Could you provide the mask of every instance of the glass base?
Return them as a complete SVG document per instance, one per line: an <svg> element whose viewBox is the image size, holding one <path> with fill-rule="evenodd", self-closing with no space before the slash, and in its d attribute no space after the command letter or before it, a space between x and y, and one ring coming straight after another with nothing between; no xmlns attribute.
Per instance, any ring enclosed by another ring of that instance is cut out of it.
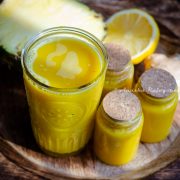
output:
<svg viewBox="0 0 180 180"><path fill-rule="evenodd" d="M84 148L84 147L79 149L79 150L73 152L61 154L62 153L53 152L45 149L41 147L39 148L46 154L53 157L58 157L56 158L60 157L64 157L78 155Z"/></svg>

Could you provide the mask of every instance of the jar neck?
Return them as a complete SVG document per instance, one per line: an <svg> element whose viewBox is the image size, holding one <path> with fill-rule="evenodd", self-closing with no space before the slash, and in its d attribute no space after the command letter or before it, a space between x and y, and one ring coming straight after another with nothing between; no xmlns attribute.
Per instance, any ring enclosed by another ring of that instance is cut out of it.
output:
<svg viewBox="0 0 180 180"><path fill-rule="evenodd" d="M129 77L129 75L132 71L134 67L133 66L132 62L130 61L123 69L119 70L113 70L107 69L106 74L106 78L107 80L112 79L118 79L123 80Z"/></svg>
<svg viewBox="0 0 180 180"><path fill-rule="evenodd" d="M137 114L134 119L126 120L127 121L123 120L119 120L111 118L104 110L103 105L102 107L102 103L99 108L99 112L102 118L102 119L107 126L113 129L126 128L124 129L128 128L126 129L132 128L137 126L142 118L143 114L142 115L142 110L140 110Z"/></svg>
<svg viewBox="0 0 180 180"><path fill-rule="evenodd" d="M142 100L146 100L146 101L151 103L154 104L162 104L167 103L172 100L177 96L178 96L177 90L177 86L176 88L170 95L164 98L160 98L154 97L148 94L144 91L143 90L142 86L141 85L140 81L138 81L137 85L136 83L135 92L139 95L137 96L141 96L139 97L144 99Z"/></svg>

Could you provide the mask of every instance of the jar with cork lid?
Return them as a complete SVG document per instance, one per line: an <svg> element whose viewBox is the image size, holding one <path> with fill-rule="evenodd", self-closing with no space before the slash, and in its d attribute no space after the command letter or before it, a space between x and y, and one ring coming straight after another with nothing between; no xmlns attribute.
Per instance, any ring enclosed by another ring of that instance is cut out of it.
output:
<svg viewBox="0 0 180 180"><path fill-rule="evenodd" d="M178 101L178 97L177 86L175 79L170 73L164 70L156 68L152 68L142 74L135 88L138 96L141 102L143 112L144 116L144 124L142 132L141 141L151 143L159 142L163 140L167 137L170 132L171 126L173 121L173 117L175 112Z"/></svg>
<svg viewBox="0 0 180 180"><path fill-rule="evenodd" d="M108 55L109 61L108 68L106 72L106 76L104 86L103 92L103 96L109 92L115 89L128 89L130 90L132 86L134 73L134 67L131 61L131 57L129 51L125 48L118 44L112 43L107 43L105 45Z"/></svg>
<svg viewBox="0 0 180 180"><path fill-rule="evenodd" d="M97 157L102 161L108 164L113 165L121 165L127 163L135 157L138 147L140 139L143 123L143 116L141 108L140 102L136 96L130 92L126 90L114 90L107 94L104 98L101 104L98 109L96 116L96 119L94 135L94 151Z"/></svg>

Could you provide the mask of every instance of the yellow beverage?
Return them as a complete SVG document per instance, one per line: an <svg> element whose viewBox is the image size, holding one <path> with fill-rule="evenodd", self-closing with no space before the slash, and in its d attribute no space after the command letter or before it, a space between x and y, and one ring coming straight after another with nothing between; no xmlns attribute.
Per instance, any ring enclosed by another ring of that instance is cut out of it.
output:
<svg viewBox="0 0 180 180"><path fill-rule="evenodd" d="M177 105L178 101L178 97L177 92L175 96L175 97L167 102L163 101L164 100L156 101L154 102L156 103L151 104L149 98L149 101L145 99L141 96L139 94L139 98L141 101L142 107L145 119L142 132L141 141L150 143L159 142L163 140L167 137L170 132L173 120L173 118ZM150 99L153 100L153 99L154 98Z"/></svg>
<svg viewBox="0 0 180 180"><path fill-rule="evenodd" d="M72 28L55 28L43 32L27 44L23 53L22 62L24 73L24 79L30 111L32 126L36 141L45 152L53 155L74 153L83 148L90 138L92 132L94 121L94 115L99 102L102 91L107 64L106 55L104 48L96 38L86 32Z"/></svg>
<svg viewBox="0 0 180 180"><path fill-rule="evenodd" d="M149 70L144 72L141 76L135 88L138 96L141 102L143 112L144 116L144 123L141 137L141 141L149 143L155 143L159 142L163 140L169 135L171 128L175 111L177 106L178 100L177 85L175 80L173 76L168 72L164 70L156 68L153 68Z"/></svg>
<svg viewBox="0 0 180 180"><path fill-rule="evenodd" d="M118 90L114 90L107 94L103 100L97 112L96 117L95 129L94 138L94 150L97 157L102 161L108 164L113 165L122 165L127 163L132 160L135 156L138 148L142 130L144 117L141 110L140 103L136 96L130 93L130 92Z"/></svg>
<svg viewBox="0 0 180 180"><path fill-rule="evenodd" d="M126 89L130 90L132 87L134 75L134 67L132 63L130 54L128 50L122 46L118 45L120 44L110 43L106 43L105 46L108 54L109 60L109 62L106 74L104 86L103 91L103 97L109 92L115 89Z"/></svg>
<svg viewBox="0 0 180 180"><path fill-rule="evenodd" d="M103 120L97 115L95 139L95 151L98 158L108 164L116 165L120 165L125 164L132 160L135 156L138 148L139 143L142 130L143 123L143 119L142 117L141 121L135 129L131 131L132 130L128 130L125 128L121 130L123 131L116 130L116 128L109 128L105 125L103 124Z"/></svg>
<svg viewBox="0 0 180 180"><path fill-rule="evenodd" d="M96 51L83 42L83 41L71 38L63 38L56 41L49 42L44 44L37 49L37 53L35 58L32 64L32 68L33 72L39 76L39 81L41 77L42 77L47 85L54 87L61 88L78 88L94 80L98 75L101 71L102 67L101 61L99 60L99 56Z"/></svg>

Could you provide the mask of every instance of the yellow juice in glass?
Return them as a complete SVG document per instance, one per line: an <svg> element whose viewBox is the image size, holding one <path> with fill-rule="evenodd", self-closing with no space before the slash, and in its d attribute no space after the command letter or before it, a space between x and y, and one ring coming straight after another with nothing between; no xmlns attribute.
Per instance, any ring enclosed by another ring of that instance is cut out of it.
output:
<svg viewBox="0 0 180 180"><path fill-rule="evenodd" d="M91 135L94 124L94 117L100 98L102 92L107 64L107 59L105 50L101 43L93 36L86 32L73 28L55 28L44 31L38 35L27 44L22 54L22 62L25 86L30 111L32 128L34 133L35 138L42 150L51 155L71 154L79 151L86 145Z"/></svg>

